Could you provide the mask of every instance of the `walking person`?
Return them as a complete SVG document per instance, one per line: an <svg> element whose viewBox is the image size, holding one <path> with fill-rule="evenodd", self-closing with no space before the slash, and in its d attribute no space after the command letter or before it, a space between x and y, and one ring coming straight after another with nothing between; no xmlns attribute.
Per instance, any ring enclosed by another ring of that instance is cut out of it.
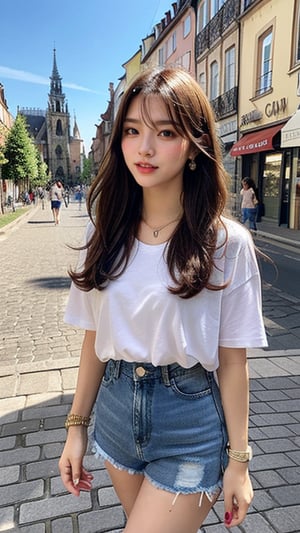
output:
<svg viewBox="0 0 300 533"><path fill-rule="evenodd" d="M63 197L63 189L64 191L62 184L60 180L55 180L55 181L50 190L50 194L51 208L55 225L58 225L60 222L60 213L61 205Z"/></svg>
<svg viewBox="0 0 300 533"><path fill-rule="evenodd" d="M258 201L255 190L256 190L255 184L252 179L247 177L242 180L242 188L240 193L242 198L241 206L242 218L242 223L245 224L249 220L249 229L255 231L257 230L256 222Z"/></svg>
<svg viewBox="0 0 300 533"><path fill-rule="evenodd" d="M248 376L246 348L267 345L262 319L260 279L251 234L238 223L224 216L227 188L212 112L206 96L190 75L177 67L142 72L123 95L112 133L111 143L89 192L87 207L91 219L77 269L70 272L72 284L65 315L66 321L85 330L76 390L70 412L66 420L67 438L59 463L62 480L68 491L79 497L80 490L92 490L92 475L82 466L88 439L88 427L93 410L93 446L103 458L127 517L125 533L196 533L224 487L224 522L227 528L236 526L244 520L253 495L248 469L251 452L248 442Z"/></svg>

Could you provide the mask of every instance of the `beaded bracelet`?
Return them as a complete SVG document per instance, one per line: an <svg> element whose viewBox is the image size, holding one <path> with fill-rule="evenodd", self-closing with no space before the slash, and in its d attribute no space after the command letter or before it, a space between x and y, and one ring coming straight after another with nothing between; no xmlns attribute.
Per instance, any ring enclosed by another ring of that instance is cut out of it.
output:
<svg viewBox="0 0 300 533"><path fill-rule="evenodd" d="M67 429L71 426L77 426L81 425L85 427L88 427L90 423L90 417L87 417L80 415L69 413L71 414L68 414L66 419L65 422L65 428Z"/></svg>

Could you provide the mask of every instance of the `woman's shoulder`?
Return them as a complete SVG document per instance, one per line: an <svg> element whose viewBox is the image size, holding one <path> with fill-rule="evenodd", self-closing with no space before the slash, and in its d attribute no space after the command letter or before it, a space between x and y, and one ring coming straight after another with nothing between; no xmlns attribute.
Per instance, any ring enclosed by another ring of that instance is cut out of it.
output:
<svg viewBox="0 0 300 533"><path fill-rule="evenodd" d="M218 245L221 246L223 244L227 246L242 247L249 245L253 242L252 237L248 229L239 222L231 218L223 216L221 218L221 222L218 233Z"/></svg>

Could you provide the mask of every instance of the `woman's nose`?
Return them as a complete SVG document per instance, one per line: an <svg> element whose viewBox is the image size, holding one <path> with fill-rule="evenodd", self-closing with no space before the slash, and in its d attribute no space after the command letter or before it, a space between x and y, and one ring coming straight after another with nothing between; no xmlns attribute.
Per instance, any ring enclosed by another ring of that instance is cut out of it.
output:
<svg viewBox="0 0 300 533"><path fill-rule="evenodd" d="M139 147L139 154L143 156L147 155L148 156L152 156L154 152L153 144L151 141L150 137L146 136L144 136L141 140Z"/></svg>

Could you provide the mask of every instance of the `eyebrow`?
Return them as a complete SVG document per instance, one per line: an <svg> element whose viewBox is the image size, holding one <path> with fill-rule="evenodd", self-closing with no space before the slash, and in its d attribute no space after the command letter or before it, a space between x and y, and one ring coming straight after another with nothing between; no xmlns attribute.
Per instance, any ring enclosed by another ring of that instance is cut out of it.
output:
<svg viewBox="0 0 300 533"><path fill-rule="evenodd" d="M177 124L172 121L168 119L164 120L153 121L153 124L158 125L170 125L174 126ZM127 122L138 124L144 122L144 121L140 119L130 118L132 117L127 117L124 119L124 123Z"/></svg>

